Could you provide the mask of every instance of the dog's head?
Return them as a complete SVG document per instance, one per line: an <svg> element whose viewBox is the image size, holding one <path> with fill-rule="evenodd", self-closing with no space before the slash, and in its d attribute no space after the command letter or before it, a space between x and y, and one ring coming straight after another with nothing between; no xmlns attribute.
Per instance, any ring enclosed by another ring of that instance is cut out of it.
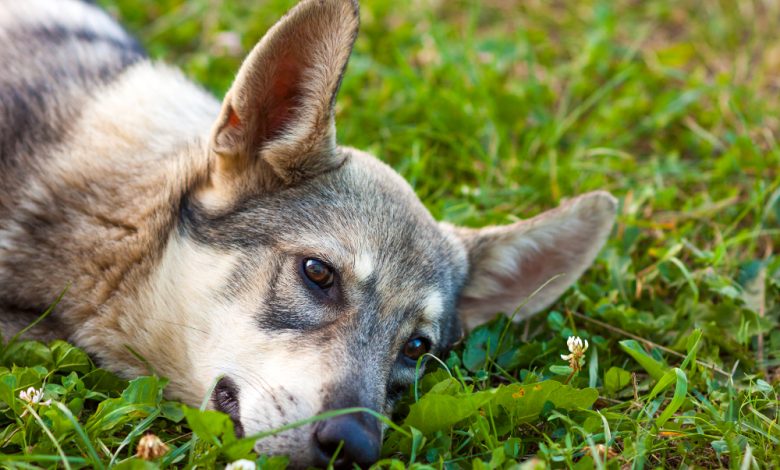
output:
<svg viewBox="0 0 780 470"><path fill-rule="evenodd" d="M206 181L191 193L182 206L181 226L168 247L162 275L187 312L192 338L187 346L189 367L196 371L189 383L172 376L173 391L191 399L221 376L212 397L213 407L230 413L238 429L249 435L334 409L361 406L388 413L395 399L414 381L416 361L427 353L440 354L462 335L461 321L467 326L522 305L518 319L551 304L592 262L612 227L616 201L603 191L582 196L535 218L508 226L468 229L435 222L402 177L370 155L335 145L334 101L358 28L358 8L352 0L304 0L274 26L248 56L225 100L209 141L210 175ZM292 455L294 465L327 464L342 440L338 463L368 464L379 457L382 425L369 415L352 414L304 426L257 442L258 451Z"/></svg>

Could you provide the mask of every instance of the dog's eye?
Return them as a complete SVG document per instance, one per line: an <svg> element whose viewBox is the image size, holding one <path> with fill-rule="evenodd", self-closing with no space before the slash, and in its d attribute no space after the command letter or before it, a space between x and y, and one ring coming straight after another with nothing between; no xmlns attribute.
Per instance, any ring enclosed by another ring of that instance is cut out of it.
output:
<svg viewBox="0 0 780 470"><path fill-rule="evenodd" d="M429 352L431 346L430 341L425 338L419 337L410 340L404 345L403 350L403 355L407 358L413 361L417 361L420 357Z"/></svg>
<svg viewBox="0 0 780 470"><path fill-rule="evenodd" d="M322 289L326 289L332 286L334 279L334 274L332 268L320 260L312 258L304 259L303 270L308 279Z"/></svg>

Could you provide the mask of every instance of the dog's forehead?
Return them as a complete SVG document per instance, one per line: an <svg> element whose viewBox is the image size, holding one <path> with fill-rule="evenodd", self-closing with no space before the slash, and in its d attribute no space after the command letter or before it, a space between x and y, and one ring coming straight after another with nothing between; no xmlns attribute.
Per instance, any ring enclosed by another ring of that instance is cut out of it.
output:
<svg viewBox="0 0 780 470"><path fill-rule="evenodd" d="M254 292L262 287L250 281L254 271L270 276L268 282L280 283L273 290L288 282L287 274L279 275L272 273L289 272L291 260L312 257L330 262L344 280L343 285L354 306L361 305L361 311L385 312L387 320L400 314L404 318L426 318L433 324L446 313L453 311L457 295L466 275L467 265L465 250L456 237L440 227L420 201L408 183L390 168L371 156L351 149L339 149L348 154L341 167L296 186L244 200L224 215L210 215L195 206L185 205L182 210L182 231L195 240L244 258L233 278L244 290ZM305 301L288 296L287 306Z"/></svg>
<svg viewBox="0 0 780 470"><path fill-rule="evenodd" d="M456 240L441 229L406 181L390 168L369 155L350 149L341 149L350 155L340 169L318 177L310 182L262 199L245 215L254 220L252 231L265 243L289 254L322 257L356 282L370 284L377 294L413 304L419 312L438 313L454 294L454 286L465 272L465 257Z"/></svg>
<svg viewBox="0 0 780 470"><path fill-rule="evenodd" d="M418 284L420 280L437 281L439 277L448 275L453 266L463 262L456 244L439 226L417 197L408 183L390 168L368 155L349 149L344 149L351 156L342 168L320 177L307 184L282 192L263 205L273 213L261 215L267 220L270 215L275 221L273 229L280 236L277 240L281 245L292 250L317 250L334 262L350 268L360 281L383 272L383 277L401 278L405 283Z"/></svg>

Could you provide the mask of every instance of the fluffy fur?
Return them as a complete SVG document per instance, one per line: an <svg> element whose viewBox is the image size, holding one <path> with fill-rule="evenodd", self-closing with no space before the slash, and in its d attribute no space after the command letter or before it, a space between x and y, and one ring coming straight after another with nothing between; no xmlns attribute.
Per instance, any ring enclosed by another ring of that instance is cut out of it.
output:
<svg viewBox="0 0 780 470"><path fill-rule="evenodd" d="M0 93L0 316L5 335L13 334L69 286L52 319L32 333L39 338L65 337L90 352L103 365L127 377L149 372L127 346L146 358L158 374L170 377L169 397L199 404L214 382L221 377L211 405L231 414L239 432L250 434L337 407L364 406L388 413L395 399L414 379L414 366L402 353L407 342L422 337L437 355L461 336L460 320L472 325L499 311L510 312L522 304L519 319L551 304L592 262L612 227L616 204L604 191L584 195L533 219L504 227L462 229L435 222L405 181L373 156L335 144L334 102L358 27L358 6L350 0L303 0L272 28L248 56L222 104L173 69L148 61L135 41L96 6L75 0L6 0L0 2ZM328 463L335 439L347 440L339 465L367 464L378 457L381 430L375 420L360 416L303 427L258 442L257 451L290 454L294 467ZM306 259L322 260L336 273L332 287L323 290L308 281L301 267Z"/></svg>

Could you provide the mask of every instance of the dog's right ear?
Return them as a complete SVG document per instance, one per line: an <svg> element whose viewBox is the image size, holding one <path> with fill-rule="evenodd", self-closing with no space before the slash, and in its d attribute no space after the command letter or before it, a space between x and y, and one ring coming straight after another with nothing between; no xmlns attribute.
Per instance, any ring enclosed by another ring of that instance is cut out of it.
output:
<svg viewBox="0 0 780 470"><path fill-rule="evenodd" d="M339 166L345 157L337 152L335 143L334 106L335 98L355 40L359 23L358 5L354 0L303 0L270 29L244 61L232 86L225 97L220 115L212 131L209 148L211 160L209 182L205 197L218 204L220 199L227 202L249 191L256 192L293 185Z"/></svg>
<svg viewBox="0 0 780 470"><path fill-rule="evenodd" d="M489 319L500 311L512 316L519 307L516 321L527 317L551 304L591 265L612 229L616 215L617 201L612 195L602 190L582 195L533 218L504 226L496 226L474 229L453 227L445 224L444 228L459 238L465 247L469 261L469 274L459 300L458 308L462 319L469 329Z"/></svg>

